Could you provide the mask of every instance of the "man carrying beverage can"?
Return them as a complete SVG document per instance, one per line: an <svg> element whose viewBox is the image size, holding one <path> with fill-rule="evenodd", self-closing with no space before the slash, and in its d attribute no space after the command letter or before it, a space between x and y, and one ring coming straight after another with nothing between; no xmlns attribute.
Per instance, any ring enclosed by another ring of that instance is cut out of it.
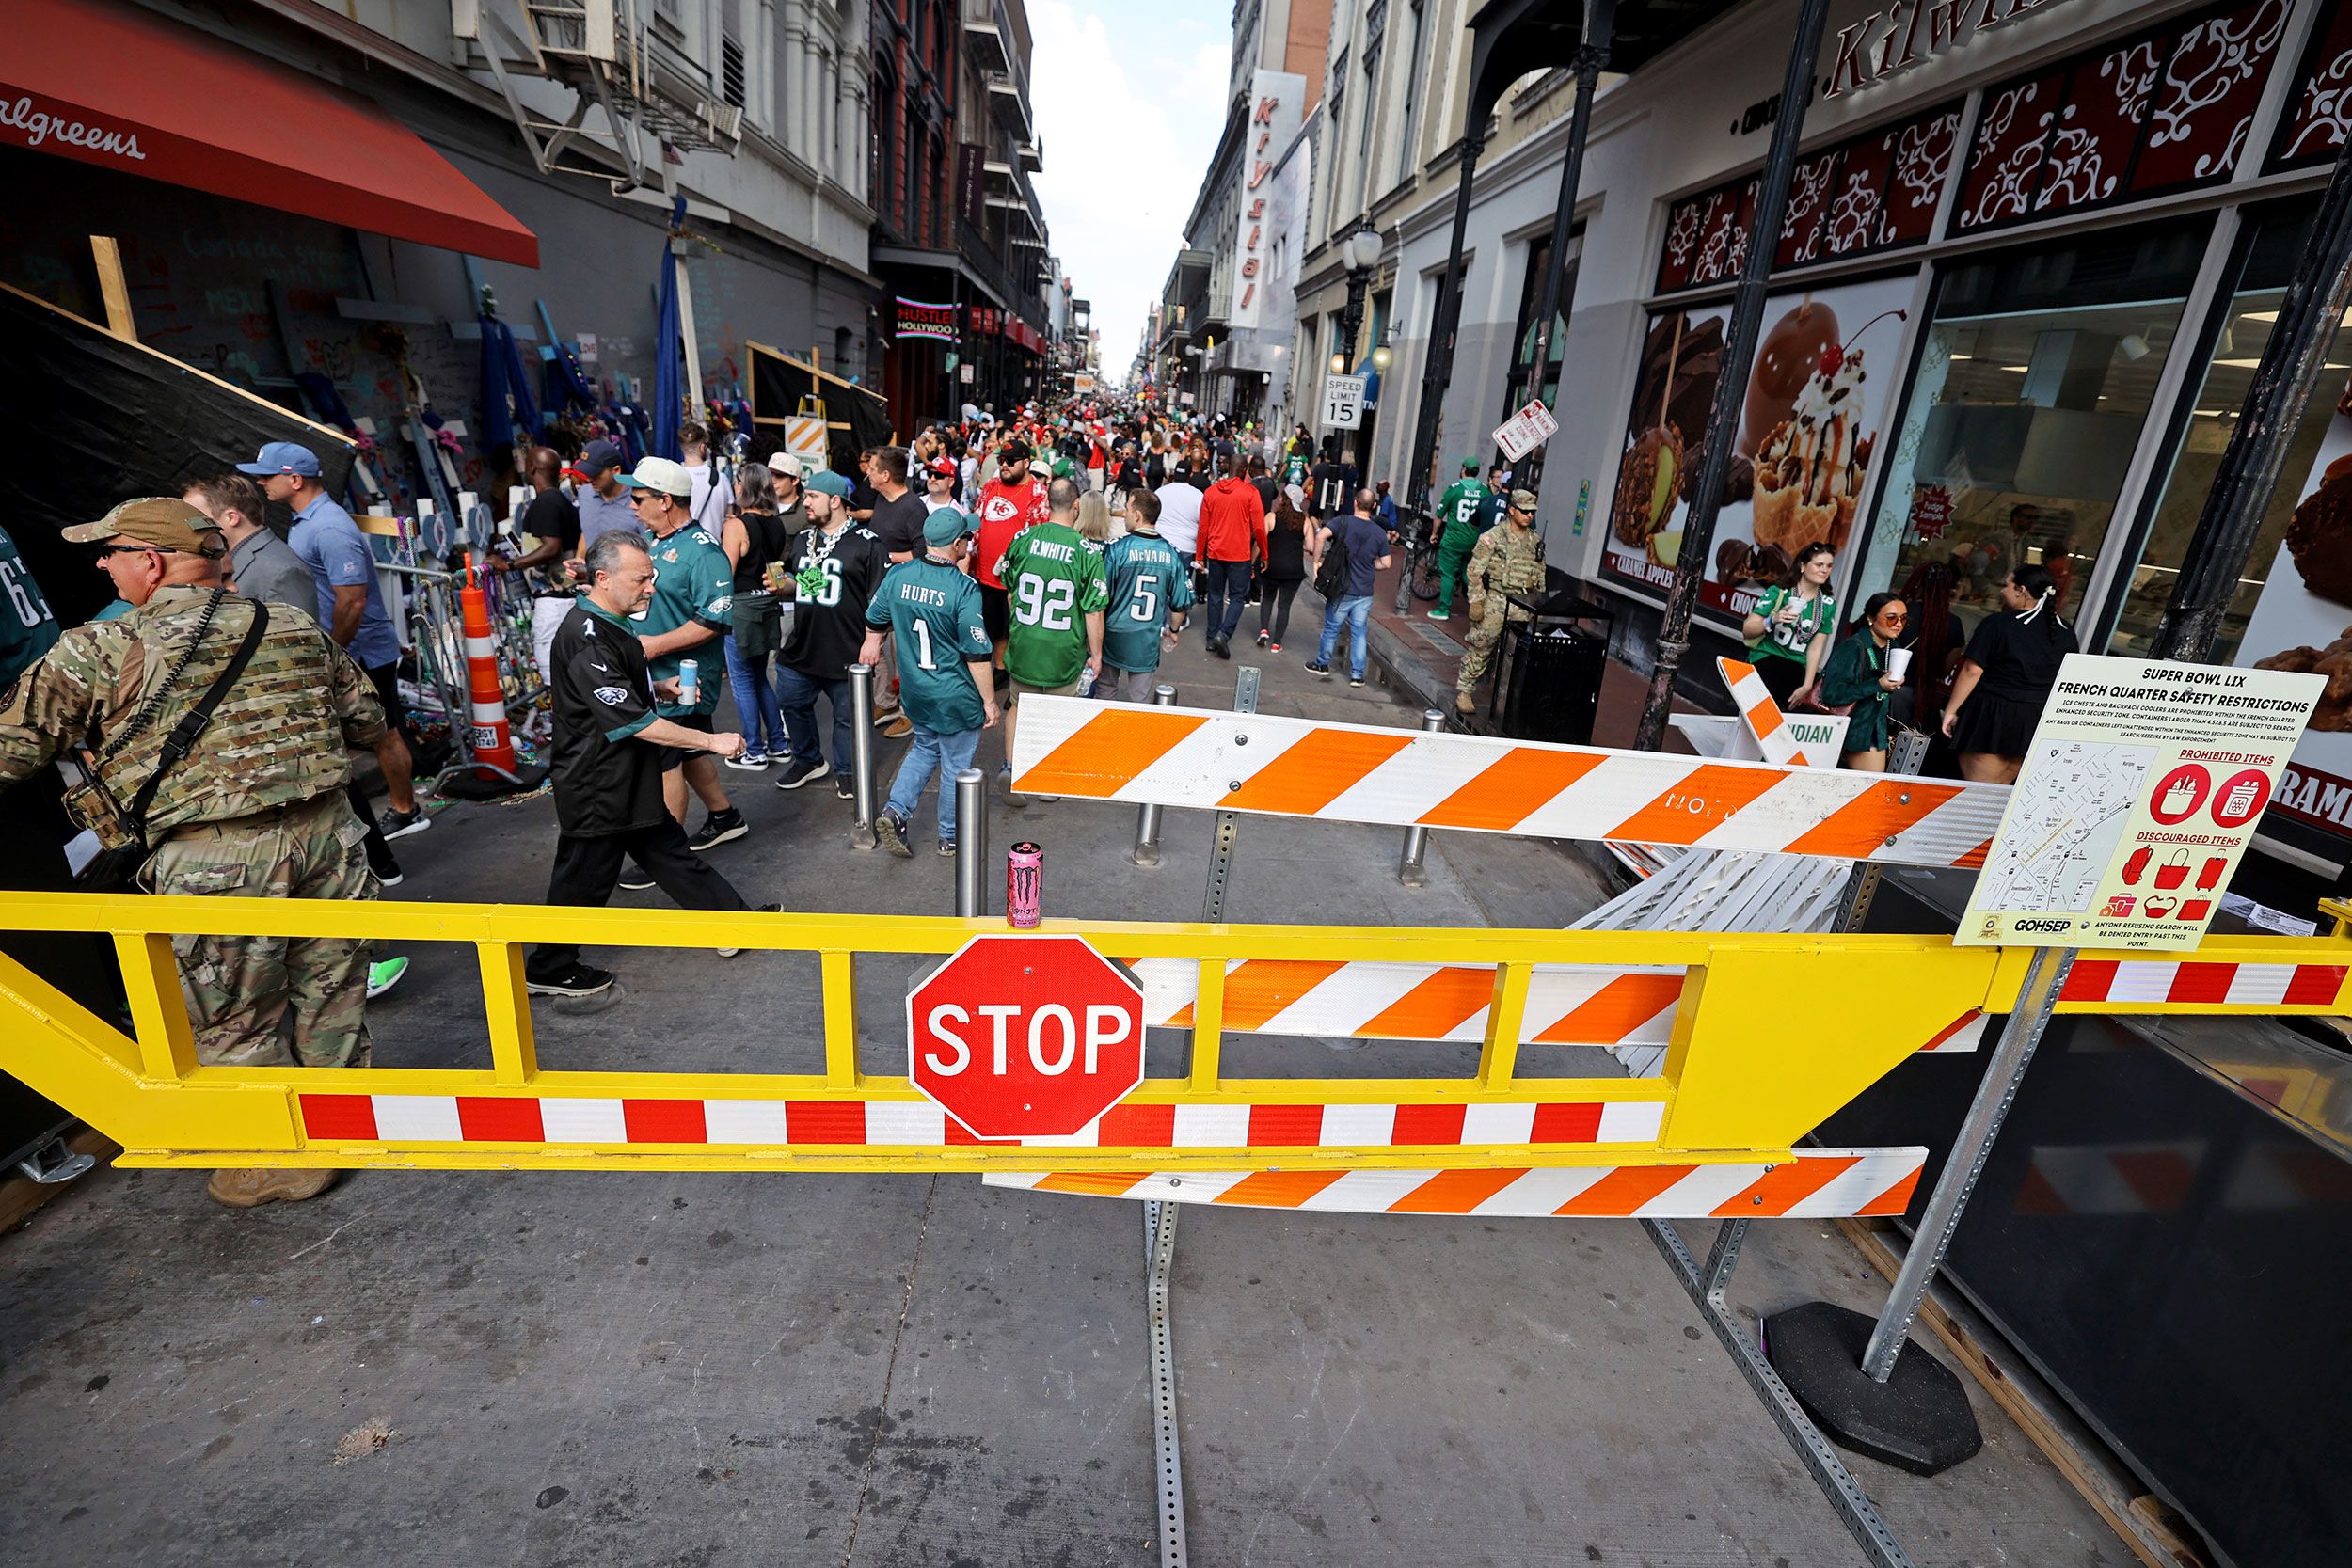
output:
<svg viewBox="0 0 2352 1568"><path fill-rule="evenodd" d="M686 665L715 658L722 635L732 628L733 568L720 544L691 520L691 474L682 463L649 456L620 481L652 538L649 548L656 575L651 601L633 617L654 681L685 683ZM664 751L663 797L673 816L684 823L690 786L707 807L706 823L688 839L696 853L748 834L748 825L720 784L716 759L709 752L670 748ZM719 682L697 679L691 698L684 692L657 705L659 716L686 729L709 734L718 699ZM635 866L620 885L648 888L653 880Z"/></svg>

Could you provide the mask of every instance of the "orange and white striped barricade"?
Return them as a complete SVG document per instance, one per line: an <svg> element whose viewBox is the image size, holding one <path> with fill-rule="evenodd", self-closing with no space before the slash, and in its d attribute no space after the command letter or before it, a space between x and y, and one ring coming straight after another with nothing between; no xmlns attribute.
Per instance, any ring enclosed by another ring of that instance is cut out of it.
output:
<svg viewBox="0 0 2352 1568"><path fill-rule="evenodd" d="M1363 823L1579 839L1623 840L1970 869L1981 864L2008 799L2009 786L1758 763L1735 762L1177 707L1108 705L1073 698L1027 698L1012 760L1017 792Z"/></svg>
<svg viewBox="0 0 2352 1568"><path fill-rule="evenodd" d="M466 733L476 779L519 782L519 761L512 741L499 666L497 639L491 625L486 596L476 580L473 558L469 555L467 579L460 591L471 721Z"/></svg>

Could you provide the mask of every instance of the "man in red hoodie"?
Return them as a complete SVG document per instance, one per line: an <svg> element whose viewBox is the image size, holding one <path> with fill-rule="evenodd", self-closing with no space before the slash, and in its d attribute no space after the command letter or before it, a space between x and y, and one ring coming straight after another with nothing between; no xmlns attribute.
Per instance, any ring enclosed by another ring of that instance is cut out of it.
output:
<svg viewBox="0 0 2352 1568"><path fill-rule="evenodd" d="M1215 657L1230 659L1230 640L1243 614L1255 564L1263 557L1265 546L1265 513L1258 491L1242 475L1243 461L1238 452L1222 460L1222 476L1208 491L1201 503L1195 561L1206 563L1207 584L1203 618L1207 630L1207 649Z"/></svg>
<svg viewBox="0 0 2352 1568"><path fill-rule="evenodd" d="M996 477L983 487L972 514L978 521L977 543L973 554L974 572L981 590L983 619L993 645L995 666L1001 671L1010 621L1008 593L996 570L1018 532L1048 517L1046 484L1031 477L1029 469L1030 447L1016 436L1000 447Z"/></svg>

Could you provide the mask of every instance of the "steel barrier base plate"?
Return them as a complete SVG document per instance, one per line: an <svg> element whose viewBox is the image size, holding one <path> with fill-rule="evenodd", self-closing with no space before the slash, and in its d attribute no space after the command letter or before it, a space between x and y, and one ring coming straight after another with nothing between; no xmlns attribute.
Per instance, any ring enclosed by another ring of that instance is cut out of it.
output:
<svg viewBox="0 0 2352 1568"><path fill-rule="evenodd" d="M1921 1476L1934 1475L1977 1454L1982 1437L1959 1377L1914 1341L1897 1360L1889 1382L1878 1385L1862 1370L1861 1360L1875 1322L1870 1316L1824 1302L1813 1302L1769 1317L1764 1325L1767 1356L1804 1410L1824 1433L1842 1447Z"/></svg>

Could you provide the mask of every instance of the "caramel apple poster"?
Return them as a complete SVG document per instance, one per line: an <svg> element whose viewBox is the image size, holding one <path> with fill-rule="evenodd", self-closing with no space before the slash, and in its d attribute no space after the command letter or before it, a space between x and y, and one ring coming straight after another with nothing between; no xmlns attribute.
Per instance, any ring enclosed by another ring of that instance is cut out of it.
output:
<svg viewBox="0 0 2352 1568"><path fill-rule="evenodd" d="M2236 652L2235 664L2259 670L2319 673L2327 678L2317 707L2269 806L2278 815L2341 835L2352 835L2352 387L2324 389L2339 393L2337 407Z"/></svg>
<svg viewBox="0 0 2352 1568"><path fill-rule="evenodd" d="M1740 424L1701 592L1701 606L1735 622L1789 571L1795 553L1817 539L1846 549L1895 381L1914 278L1905 276L1770 298L1754 363L1746 377ZM1604 554L1604 569L1624 581L1663 594L1677 568L1710 409L1723 373L1727 303L1655 312L1645 341Z"/></svg>

